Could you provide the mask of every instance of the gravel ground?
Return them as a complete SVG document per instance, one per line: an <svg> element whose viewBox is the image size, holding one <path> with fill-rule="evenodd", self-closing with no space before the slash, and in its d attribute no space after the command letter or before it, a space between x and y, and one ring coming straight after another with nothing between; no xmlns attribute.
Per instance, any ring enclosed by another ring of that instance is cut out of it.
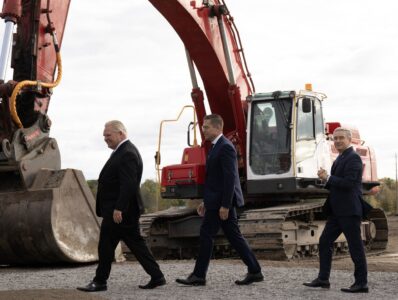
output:
<svg viewBox="0 0 398 300"><path fill-rule="evenodd" d="M149 279L137 262L131 261L114 265L108 285L108 291L96 293L84 293L76 290L77 286L85 285L92 279L97 265L74 267L42 268L22 268L0 267L0 300L30 300L34 299L43 300L62 299L81 300L116 299L193 299L197 300L204 299L242 300L269 299L275 300L314 299L326 300L331 299L380 299L387 300L398 299L398 216L389 216L389 244L386 252L380 255L368 255L369 281L370 293L357 295L341 293L340 288L349 286L353 281L353 265L350 258L334 258L331 279L332 286L330 290L320 289L311 289L303 286L302 282L314 279L317 274L318 259L298 260L288 262L284 261L260 261L266 281L248 286L235 286L234 281L242 278L245 274L245 268L239 260L226 259L222 260L213 260L210 266L207 285L203 287L189 287L178 285L174 280L179 277L184 278L192 271L194 261L160 261L161 267L166 276L168 284L154 290L142 290L138 288L138 284L145 284Z"/></svg>
<svg viewBox="0 0 398 300"><path fill-rule="evenodd" d="M194 261L160 261L161 268L166 275L167 285L153 290L142 290L138 288L138 284L145 284L149 279L137 262L127 262L113 265L111 276L108 282L108 291L90 294L76 291L76 286L86 285L91 279L95 271L96 265L70 268L63 267L48 269L10 268L4 267L0 269L0 299L38 299L42 300L53 299L173 299L237 299L241 300L248 299L290 299L387 299L398 299L398 272L370 272L369 277L370 294L348 295L341 292L340 288L349 286L353 280L352 271L332 270L331 280L332 286L330 290L305 288L301 283L312 279L317 275L317 268L293 268L266 266L266 262L261 262L266 281L242 287L234 284L235 280L245 275L245 268L239 260L212 260L205 287L193 287L181 286L175 282L175 278L187 276L193 268Z"/></svg>

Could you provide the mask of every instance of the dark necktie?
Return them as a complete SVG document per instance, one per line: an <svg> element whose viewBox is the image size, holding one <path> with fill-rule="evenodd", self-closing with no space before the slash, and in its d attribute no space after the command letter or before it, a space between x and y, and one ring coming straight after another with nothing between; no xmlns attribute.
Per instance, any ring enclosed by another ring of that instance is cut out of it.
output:
<svg viewBox="0 0 398 300"><path fill-rule="evenodd" d="M331 173L333 174L339 161L340 160L342 155L340 154L339 154L333 164L331 169Z"/></svg>
<svg viewBox="0 0 398 300"><path fill-rule="evenodd" d="M207 156L207 159L210 157L211 153L214 148L214 144L212 143Z"/></svg>

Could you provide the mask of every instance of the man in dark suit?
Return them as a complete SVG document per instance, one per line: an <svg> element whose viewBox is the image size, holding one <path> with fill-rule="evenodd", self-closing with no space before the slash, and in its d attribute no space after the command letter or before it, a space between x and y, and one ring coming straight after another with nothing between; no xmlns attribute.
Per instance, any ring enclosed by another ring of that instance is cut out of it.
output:
<svg viewBox="0 0 398 300"><path fill-rule="evenodd" d="M355 282L351 287L340 289L344 292L355 293L368 293L367 278L367 263L361 233L361 218L368 213L372 207L363 200L362 195L362 161L359 155L355 152L351 146L351 134L350 130L339 127L333 132L334 146L338 150L339 155L333 164L330 177L325 170L321 168L318 172L318 177L325 182L325 186L330 192L323 209L328 216L327 222L319 241L320 270L317 278L311 282L304 283L305 286L314 287L330 288L329 278L331 269L333 246L334 242L342 232L347 240L351 257L355 265L355 273L354 271Z"/></svg>
<svg viewBox="0 0 398 300"><path fill-rule="evenodd" d="M212 142L212 148L209 153L206 165L206 173L203 203L199 205L197 210L199 215L204 216L200 231L200 242L199 253L193 273L187 279L177 279L176 282L187 285L205 285L206 281L206 275L213 248L213 240L220 227L223 229L224 234L232 245L248 268L248 272L246 276L243 280L237 280L235 283L239 285L245 285L264 280L258 261L241 234L238 225L235 207L240 207L244 205L244 201L240 184L237 162L237 154L234 146L227 138L222 135L223 129L223 121L220 115L213 114L205 117L203 125L203 134L206 140Z"/></svg>
<svg viewBox="0 0 398 300"><path fill-rule="evenodd" d="M140 233L139 220L140 215L143 210L143 205L140 194L140 184L143 167L142 160L138 150L127 138L127 133L124 125L119 121L111 121L106 123L103 135L108 147L114 150L102 170L98 180L98 188L96 202L96 212L98 216L103 218L101 226L98 250L99 262L93 281L86 286L77 288L80 290L90 292L106 290L116 247L122 239L151 278L148 284L138 286L144 289L150 289L166 284L164 276Z"/></svg>

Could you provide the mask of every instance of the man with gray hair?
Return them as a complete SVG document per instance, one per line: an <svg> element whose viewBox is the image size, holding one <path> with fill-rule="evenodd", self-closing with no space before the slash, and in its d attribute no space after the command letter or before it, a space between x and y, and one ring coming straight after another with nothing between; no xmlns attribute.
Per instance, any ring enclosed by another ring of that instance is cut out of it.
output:
<svg viewBox="0 0 398 300"><path fill-rule="evenodd" d="M103 134L106 143L113 151L99 175L96 202L96 212L98 216L103 218L101 226L98 250L99 262L93 281L86 286L77 288L82 291L91 292L107 290L107 281L109 277L116 248L121 239L126 244L147 273L152 277L148 284L138 286L144 289L151 289L166 284L164 276L140 233L139 220L140 214L144 211L140 193L140 184L143 167L142 159L138 150L128 139L125 126L120 121L114 120L106 123Z"/></svg>
<svg viewBox="0 0 398 300"><path fill-rule="evenodd" d="M319 248L320 268L318 277L312 281L304 283L305 286L312 287L330 288L330 284L329 280L331 268L333 245L336 239L343 233L348 243L350 254L355 266L355 270L354 274L355 280L354 284L347 288L342 288L341 291L351 293L368 293L367 276L367 263L361 233L361 220L372 208L369 204L364 201L362 197L362 161L360 157L354 150L351 145L351 133L349 129L339 127L334 130L333 137L334 145L339 154L332 166L330 176L322 167L318 172L318 176L325 184L325 188L329 190L330 192L322 210L328 215L328 219L319 241Z"/></svg>

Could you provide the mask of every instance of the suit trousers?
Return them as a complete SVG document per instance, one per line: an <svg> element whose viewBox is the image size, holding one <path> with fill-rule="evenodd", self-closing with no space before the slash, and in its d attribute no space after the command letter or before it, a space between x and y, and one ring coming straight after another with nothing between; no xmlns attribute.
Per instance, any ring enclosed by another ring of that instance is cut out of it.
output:
<svg viewBox="0 0 398 300"><path fill-rule="evenodd" d="M242 260L248 268L248 273L257 273L261 271L261 268L254 254L249 247L246 240L243 237L238 226L237 217L235 207L229 210L228 220L222 221L219 216L219 210L206 210L200 230L200 239L199 254L195 264L193 274L201 278L206 278L206 275L213 250L214 238L218 232L220 227L223 229L224 234L232 246L237 252Z"/></svg>
<svg viewBox="0 0 398 300"><path fill-rule="evenodd" d="M99 262L94 280L97 283L105 284L110 274L112 262L113 262L116 248L119 242L122 240L132 252L147 274L149 274L154 280L164 277L158 265L140 233L138 218L132 225L124 225L116 224L112 219L106 218L102 222L100 231L100 235L98 248Z"/></svg>
<svg viewBox="0 0 398 300"><path fill-rule="evenodd" d="M323 280L328 280L330 275L333 250L333 244L342 232L344 234L348 243L350 255L355 267L354 278L355 276L355 283L362 285L367 284L367 265L364 247L361 235L361 218L358 216L341 217L331 216L328 220L319 241L320 270L318 277Z"/></svg>

